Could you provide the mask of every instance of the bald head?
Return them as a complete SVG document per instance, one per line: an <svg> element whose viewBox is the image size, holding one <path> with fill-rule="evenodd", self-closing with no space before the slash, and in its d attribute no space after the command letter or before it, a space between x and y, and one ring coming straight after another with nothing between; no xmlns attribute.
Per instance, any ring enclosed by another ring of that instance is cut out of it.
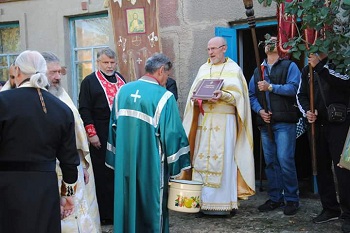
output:
<svg viewBox="0 0 350 233"><path fill-rule="evenodd" d="M218 43L224 45L226 45L226 40L222 37L214 37L210 39L208 43L208 44L211 43Z"/></svg>
<svg viewBox="0 0 350 233"><path fill-rule="evenodd" d="M225 53L227 49L227 45L226 40L222 37L215 37L211 39L210 39L208 43L207 51L208 51L209 58L212 64L220 64L225 62Z"/></svg>

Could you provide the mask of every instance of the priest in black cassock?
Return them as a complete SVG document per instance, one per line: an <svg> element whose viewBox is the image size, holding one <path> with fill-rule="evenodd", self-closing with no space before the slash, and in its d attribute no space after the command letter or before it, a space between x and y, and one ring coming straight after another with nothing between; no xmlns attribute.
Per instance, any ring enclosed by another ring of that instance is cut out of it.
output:
<svg viewBox="0 0 350 233"><path fill-rule="evenodd" d="M75 193L77 176L77 167L80 163L76 148L74 126L74 120L72 112L68 106L51 94L44 88L48 83L46 75L46 63L43 57L37 51L25 51L17 57L15 64L15 77L16 89L0 92L0 233L61 233L61 219L70 215L73 211L74 202L73 197ZM56 163L56 158L60 161L60 165L63 175L62 187L59 193L57 183L57 176L55 171Z"/></svg>
<svg viewBox="0 0 350 233"><path fill-rule="evenodd" d="M98 70L85 77L80 86L79 101L79 112L84 123L84 126L87 133L90 144L90 154L93 166L95 180L97 199L99 207L101 222L104 225L113 223L114 177L113 170L106 167L105 162L110 114L114 98L120 87L126 83L121 74L115 71L117 65L115 52L109 48L105 48L97 53L97 58Z"/></svg>

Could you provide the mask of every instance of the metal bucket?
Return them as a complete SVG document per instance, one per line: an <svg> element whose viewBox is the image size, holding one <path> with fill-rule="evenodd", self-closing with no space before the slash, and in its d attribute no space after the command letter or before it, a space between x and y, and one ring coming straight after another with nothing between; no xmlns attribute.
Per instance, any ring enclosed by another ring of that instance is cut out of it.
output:
<svg viewBox="0 0 350 233"><path fill-rule="evenodd" d="M170 188L169 187L168 207L169 209L180 212L193 213L198 213L200 210L201 200L202 182L186 180L170 180L169 184Z"/></svg>

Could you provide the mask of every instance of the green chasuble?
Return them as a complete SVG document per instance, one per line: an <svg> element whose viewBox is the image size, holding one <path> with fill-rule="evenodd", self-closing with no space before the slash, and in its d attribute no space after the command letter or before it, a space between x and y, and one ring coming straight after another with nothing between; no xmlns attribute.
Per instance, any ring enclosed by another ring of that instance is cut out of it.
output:
<svg viewBox="0 0 350 233"><path fill-rule="evenodd" d="M168 195L168 179L178 177L183 169L190 169L189 147L188 140L182 125L176 101L173 94L157 83L142 79L126 84L119 91L114 101L110 122L109 135L107 146L106 165L114 169L115 174L114 227L114 233L153 232L169 232L167 203Z"/></svg>

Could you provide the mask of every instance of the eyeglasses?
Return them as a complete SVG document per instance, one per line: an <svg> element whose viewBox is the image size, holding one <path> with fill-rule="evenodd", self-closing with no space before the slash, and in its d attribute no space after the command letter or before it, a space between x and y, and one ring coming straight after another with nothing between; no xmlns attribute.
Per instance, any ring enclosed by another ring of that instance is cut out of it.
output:
<svg viewBox="0 0 350 233"><path fill-rule="evenodd" d="M209 51L213 50L214 51L219 49L224 46L227 46L225 44L217 47L215 47L207 48L207 51Z"/></svg>

